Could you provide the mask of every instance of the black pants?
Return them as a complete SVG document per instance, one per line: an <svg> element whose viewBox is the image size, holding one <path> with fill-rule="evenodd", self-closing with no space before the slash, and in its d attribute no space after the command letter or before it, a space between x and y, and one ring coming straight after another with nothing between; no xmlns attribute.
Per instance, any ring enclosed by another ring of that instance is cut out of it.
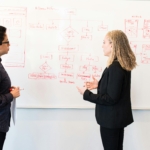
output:
<svg viewBox="0 0 150 150"><path fill-rule="evenodd" d="M100 132L101 136L104 149L105 150L123 150L123 144L124 132L124 128L111 129L102 127L100 127Z"/></svg>
<svg viewBox="0 0 150 150"><path fill-rule="evenodd" d="M3 148L3 145L5 140L6 134L5 132L0 132L0 150L4 149Z"/></svg>

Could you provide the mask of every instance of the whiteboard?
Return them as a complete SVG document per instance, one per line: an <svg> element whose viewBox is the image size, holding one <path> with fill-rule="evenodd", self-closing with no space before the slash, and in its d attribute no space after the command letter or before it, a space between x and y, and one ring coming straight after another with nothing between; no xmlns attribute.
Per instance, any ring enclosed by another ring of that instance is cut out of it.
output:
<svg viewBox="0 0 150 150"><path fill-rule="evenodd" d="M30 1L29 0L21 2L16 0L0 0L1 4L0 9L0 24L6 26L7 28L9 40L11 44L9 53L1 58L4 60L2 62L11 77L12 85L21 87L21 96L17 99L17 108L94 108L95 105L82 99L84 98L77 91L76 86L83 86L84 82L91 80L92 74L99 80L104 69L105 70L107 58L103 56L102 45L103 38L108 31L115 29L121 29L126 33L129 39L132 49L136 55L138 66L132 73L131 99L132 101L132 109L150 109L150 91L149 93L150 77L150 12L149 8L150 2L142 1L115 1L109 1L105 2L97 0L91 0L87 1L83 0L78 1L64 0L54 0L48 1L44 0Z"/></svg>

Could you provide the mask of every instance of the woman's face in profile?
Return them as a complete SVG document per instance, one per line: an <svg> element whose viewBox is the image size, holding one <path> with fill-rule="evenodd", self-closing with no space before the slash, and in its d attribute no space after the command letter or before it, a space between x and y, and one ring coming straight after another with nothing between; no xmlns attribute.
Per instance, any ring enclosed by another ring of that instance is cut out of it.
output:
<svg viewBox="0 0 150 150"><path fill-rule="evenodd" d="M112 51L112 44L109 40L107 36L105 36L105 39L104 37L102 48L103 48L104 56L110 56L110 55Z"/></svg>
<svg viewBox="0 0 150 150"><path fill-rule="evenodd" d="M0 56L1 56L8 53L10 44L9 43L8 38L6 33L3 41L2 40L2 45L0 45Z"/></svg>

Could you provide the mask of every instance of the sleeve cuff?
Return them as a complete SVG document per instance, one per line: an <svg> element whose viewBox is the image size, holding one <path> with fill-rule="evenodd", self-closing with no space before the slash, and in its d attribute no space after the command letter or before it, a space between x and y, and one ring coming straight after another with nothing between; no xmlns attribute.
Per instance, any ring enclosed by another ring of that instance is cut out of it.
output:
<svg viewBox="0 0 150 150"><path fill-rule="evenodd" d="M83 99L86 100L88 100L89 96L89 92L91 92L87 89L84 93L83 95Z"/></svg>
<svg viewBox="0 0 150 150"><path fill-rule="evenodd" d="M11 103L13 100L13 95L10 93L9 93L5 95L6 97L7 103Z"/></svg>

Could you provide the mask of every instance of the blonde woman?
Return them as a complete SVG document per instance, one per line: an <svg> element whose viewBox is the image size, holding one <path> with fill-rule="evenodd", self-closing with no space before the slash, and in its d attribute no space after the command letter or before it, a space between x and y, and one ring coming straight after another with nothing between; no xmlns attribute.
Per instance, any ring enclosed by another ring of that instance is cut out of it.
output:
<svg viewBox="0 0 150 150"><path fill-rule="evenodd" d="M131 80L131 72L136 66L136 60L135 56L130 47L128 39L124 32L120 30L114 30L107 33L104 39L102 48L103 48L104 55L108 57L107 67L105 69L99 82L93 77L93 82L87 82L83 88L77 87L79 92L83 95L83 99L96 104L96 118L97 122L100 126L100 132L104 149L105 150L123 150L124 128L133 122L133 118L132 114L130 94ZM92 89L97 89L97 95L91 92Z"/></svg>

